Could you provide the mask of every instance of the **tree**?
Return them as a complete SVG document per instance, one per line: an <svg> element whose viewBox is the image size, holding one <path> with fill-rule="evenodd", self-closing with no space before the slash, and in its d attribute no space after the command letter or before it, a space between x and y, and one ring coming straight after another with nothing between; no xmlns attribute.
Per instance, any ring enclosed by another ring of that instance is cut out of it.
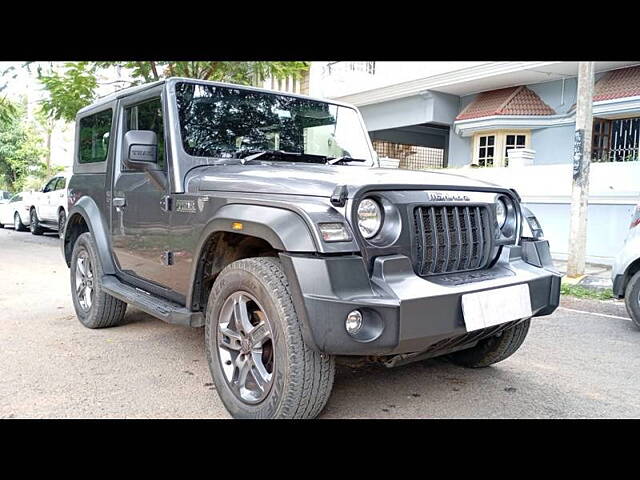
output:
<svg viewBox="0 0 640 480"><path fill-rule="evenodd" d="M63 73L53 71L47 74L38 71L39 79L49 93L49 98L43 102L43 112L52 118L73 121L78 110L92 102L96 95L95 91L100 84L99 74L107 69L115 67L124 69L129 73L132 80L126 83L133 85L148 83L172 76L186 77L248 85L257 85L266 78L272 76L279 79L289 77L300 78L309 68L308 62L278 62L256 61L239 62L229 61L180 61L174 62L152 61L130 62L74 62L65 63Z"/></svg>
<svg viewBox="0 0 640 480"><path fill-rule="evenodd" d="M4 187L14 191L22 190L29 176L41 177L46 174L46 165L40 160L46 152L42 145L42 140L32 125L27 124L24 106L12 103L11 108L16 113L0 130L0 180Z"/></svg>
<svg viewBox="0 0 640 480"><path fill-rule="evenodd" d="M42 74L42 70L38 70L38 77L49 94L49 99L42 101L42 110L45 115L56 120L73 121L78 110L91 103L95 98L95 90L98 85L95 74L96 67L87 62L78 62L76 63L64 63L65 70L63 74L53 71L47 75Z"/></svg>

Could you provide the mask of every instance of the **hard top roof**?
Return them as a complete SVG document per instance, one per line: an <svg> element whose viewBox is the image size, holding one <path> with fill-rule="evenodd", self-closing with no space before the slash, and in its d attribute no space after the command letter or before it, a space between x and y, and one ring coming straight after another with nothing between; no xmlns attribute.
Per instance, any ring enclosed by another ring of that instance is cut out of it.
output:
<svg viewBox="0 0 640 480"><path fill-rule="evenodd" d="M108 95L101 97L91 104L79 110L78 115L94 109L102 105L127 96L147 90L166 83L174 83L184 82L233 88L248 90L307 99L327 103L345 106L351 108L356 108L352 105L347 103L299 94L284 92L249 86L230 83L210 81L183 77L171 77L158 81L130 87L122 89Z"/></svg>

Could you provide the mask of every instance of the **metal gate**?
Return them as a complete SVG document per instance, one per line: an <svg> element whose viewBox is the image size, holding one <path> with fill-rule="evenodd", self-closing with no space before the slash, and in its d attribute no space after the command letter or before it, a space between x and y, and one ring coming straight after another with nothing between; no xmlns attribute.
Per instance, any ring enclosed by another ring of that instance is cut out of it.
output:
<svg viewBox="0 0 640 480"><path fill-rule="evenodd" d="M397 143L380 140L372 140L373 146L380 157L386 157L400 160L399 168L406 169L419 170L438 168L445 168L446 166L444 155L444 149Z"/></svg>

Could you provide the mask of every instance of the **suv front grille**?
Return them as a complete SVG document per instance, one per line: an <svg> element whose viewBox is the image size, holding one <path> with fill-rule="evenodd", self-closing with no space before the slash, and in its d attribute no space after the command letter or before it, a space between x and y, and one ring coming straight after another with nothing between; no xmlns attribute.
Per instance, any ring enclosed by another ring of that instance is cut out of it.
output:
<svg viewBox="0 0 640 480"><path fill-rule="evenodd" d="M421 206L414 209L416 255L414 259L414 267L417 274L423 276L479 269L483 268L488 264L490 247L489 228L489 213L487 207L477 206Z"/></svg>

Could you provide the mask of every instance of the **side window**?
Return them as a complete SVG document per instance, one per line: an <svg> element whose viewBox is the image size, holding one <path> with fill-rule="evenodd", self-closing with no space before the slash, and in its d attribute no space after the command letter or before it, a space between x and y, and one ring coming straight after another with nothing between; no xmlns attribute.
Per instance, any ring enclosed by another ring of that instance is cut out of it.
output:
<svg viewBox="0 0 640 480"><path fill-rule="evenodd" d="M104 162L107 158L112 118L112 110L108 109L81 119L79 125L80 130L79 135L79 163L82 164Z"/></svg>
<svg viewBox="0 0 640 480"><path fill-rule="evenodd" d="M159 97L125 108L125 132L132 130L148 130L156 132L158 143L157 156L158 166L164 170L166 165L164 142L164 134L162 110L162 105Z"/></svg>
<svg viewBox="0 0 640 480"><path fill-rule="evenodd" d="M20 195L15 195L10 201L10 203L14 203L17 202L22 201L22 196Z"/></svg>
<svg viewBox="0 0 640 480"><path fill-rule="evenodd" d="M64 177L60 177L56 185L55 190L61 190L65 189L66 185L66 180Z"/></svg>
<svg viewBox="0 0 640 480"><path fill-rule="evenodd" d="M55 177L47 183L43 190L44 194L45 193L55 190L55 184L57 183L58 177Z"/></svg>

